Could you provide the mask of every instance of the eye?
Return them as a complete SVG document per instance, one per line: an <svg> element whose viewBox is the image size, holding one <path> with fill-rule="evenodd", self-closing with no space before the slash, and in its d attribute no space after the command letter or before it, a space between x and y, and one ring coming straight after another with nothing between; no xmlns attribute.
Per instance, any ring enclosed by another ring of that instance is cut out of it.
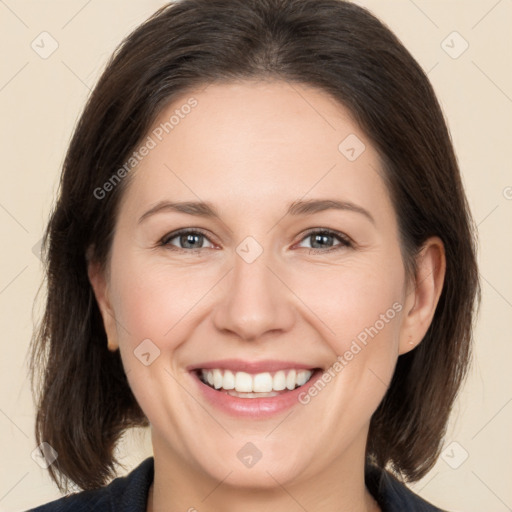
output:
<svg viewBox="0 0 512 512"><path fill-rule="evenodd" d="M307 233L305 237L301 240L305 240L309 239L312 240L312 245L309 249L316 250L322 250L319 252L329 252L339 250L346 247L352 247L353 245L350 239L342 233L326 229L316 229ZM329 244L335 239L339 240L340 244L329 247Z"/></svg>
<svg viewBox="0 0 512 512"><path fill-rule="evenodd" d="M195 252L203 249L202 244L205 240L209 240L203 232L199 230L182 229L176 232L170 233L162 238L159 244L162 246L168 247L171 249L180 250L184 252ZM170 242L176 239L181 246L177 247Z"/></svg>
<svg viewBox="0 0 512 512"><path fill-rule="evenodd" d="M209 247L202 247L205 240L210 240L202 230L183 229L166 235L160 240L159 245L174 250L185 252L197 252ZM312 240L311 250L318 250L321 252L329 252L339 250L346 247L352 247L353 245L350 239L342 233L336 231L325 229L316 229L307 233L301 240ZM336 238L340 242L336 245L328 247ZM177 240L178 246L172 241Z"/></svg>

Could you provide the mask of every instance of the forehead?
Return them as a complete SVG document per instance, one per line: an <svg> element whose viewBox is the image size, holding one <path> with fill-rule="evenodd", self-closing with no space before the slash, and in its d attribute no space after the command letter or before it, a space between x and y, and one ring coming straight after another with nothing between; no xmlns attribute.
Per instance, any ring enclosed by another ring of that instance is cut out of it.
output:
<svg viewBox="0 0 512 512"><path fill-rule="evenodd" d="M149 131L145 143L151 147L137 165L124 200L134 211L162 200L205 200L226 208L237 202L255 212L292 202L300 198L336 197L374 205L374 209L389 209L389 198L382 178L378 154L346 108L322 90L306 85L280 81L268 82L217 83L180 95L164 108Z"/></svg>

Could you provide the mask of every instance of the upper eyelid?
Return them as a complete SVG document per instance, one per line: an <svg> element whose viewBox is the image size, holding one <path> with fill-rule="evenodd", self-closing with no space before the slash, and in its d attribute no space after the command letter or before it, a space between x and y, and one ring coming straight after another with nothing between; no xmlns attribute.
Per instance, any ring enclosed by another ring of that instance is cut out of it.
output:
<svg viewBox="0 0 512 512"><path fill-rule="evenodd" d="M315 234L327 233L327 234L340 238L345 241L350 242L352 243L352 239L347 235L345 233L336 231L337 230L325 229L313 229L309 231L308 231L304 234L302 238Z"/></svg>
<svg viewBox="0 0 512 512"><path fill-rule="evenodd" d="M163 236L160 240L160 242L167 242L183 234L192 233L197 233L202 235L206 237L211 243L215 243L210 239L210 237L206 232L199 228L185 228L175 231L171 232Z"/></svg>
<svg viewBox="0 0 512 512"><path fill-rule="evenodd" d="M306 231L302 236L299 241L300 242L311 235L318 234L326 233L339 239L344 244L347 246L351 246L355 245L354 241L347 235L343 233L336 230L325 228L313 228ZM321 252L327 252L326 250ZM334 249L335 247L329 248ZM311 250L316 250L315 248Z"/></svg>

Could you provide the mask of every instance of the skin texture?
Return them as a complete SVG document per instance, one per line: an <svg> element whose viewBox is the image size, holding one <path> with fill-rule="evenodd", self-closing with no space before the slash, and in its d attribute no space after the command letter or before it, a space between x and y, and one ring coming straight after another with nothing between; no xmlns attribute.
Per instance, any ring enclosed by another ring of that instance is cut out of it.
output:
<svg viewBox="0 0 512 512"><path fill-rule="evenodd" d="M282 82L245 82L213 84L183 95L167 106L155 123L156 128L192 96L198 103L140 162L122 199L107 274L102 274L97 264L89 264L89 277L101 310L111 350L119 349L131 388L150 422L155 461L155 475L147 510L248 511L362 511L379 510L364 484L364 454L370 419L390 383L398 356L417 347L429 327L440 294L445 272L444 248L438 237L429 239L418 256L417 275L407 281L403 264L394 209L381 175L379 156L348 111L320 89ZM396 302L402 308L314 399L270 418L254 420L235 419L212 407L199 393L186 366L223 358L292 360L326 369L348 350L357 335L375 323ZM349 201L370 212L373 222L359 212L332 209L302 216L285 215L287 205L295 201L326 198ZM207 218L169 211L152 214L139 223L139 218L159 201L211 201L220 217ZM349 134L355 134L367 147L355 161L349 161L337 147ZM248 235L256 239L264 252L249 264L235 250ZM151 339L161 354L147 367L133 353L144 339ZM251 469L243 466L236 454L247 442L253 442L263 456ZM207 237L192 238L192 249L183 245L188 238L167 238L168 246L158 245L164 236L182 228L202 229ZM348 246L335 237L320 241L306 232L314 227L339 231L352 241Z"/></svg>

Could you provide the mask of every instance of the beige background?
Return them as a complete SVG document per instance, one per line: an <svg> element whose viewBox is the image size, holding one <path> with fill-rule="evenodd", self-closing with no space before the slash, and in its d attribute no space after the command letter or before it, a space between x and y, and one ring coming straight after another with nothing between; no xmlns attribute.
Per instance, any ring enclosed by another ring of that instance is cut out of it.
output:
<svg viewBox="0 0 512 512"><path fill-rule="evenodd" d="M512 308L512 236L512 174L511 163L512 105L512 0L362 0L357 3L370 7L402 40L429 75L446 114L460 162L470 204L479 227L480 243L479 261L483 286L483 303L476 327L475 363L454 410L445 440L445 450L434 469L412 489L440 507L456 512L498 512L512 510L512 393L510 323ZM81 0L53 1L0 0L0 41L2 52L0 73L1 145L0 233L2 244L0 275L0 323L1 341L0 384L0 511L21 511L60 496L44 471L32 460L34 411L27 375L27 350L34 320L41 314L41 302L32 305L43 275L36 249L56 191L60 166L74 125L84 103L112 51L122 38L160 6L161 0ZM119 449L128 471L151 453L151 444L144 430L128 435ZM31 46L32 40L39 52L51 50L52 38L59 44L55 52L44 60Z"/></svg>

